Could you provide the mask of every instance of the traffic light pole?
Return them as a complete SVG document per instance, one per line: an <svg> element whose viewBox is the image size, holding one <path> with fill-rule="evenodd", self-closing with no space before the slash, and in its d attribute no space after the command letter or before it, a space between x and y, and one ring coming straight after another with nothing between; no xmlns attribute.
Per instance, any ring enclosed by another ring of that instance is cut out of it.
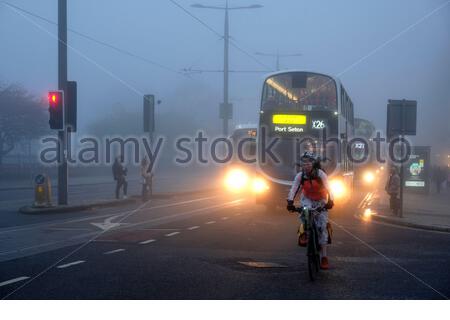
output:
<svg viewBox="0 0 450 320"><path fill-rule="evenodd" d="M58 0L58 89L64 91L64 96L66 96L67 90L67 0ZM58 205L68 205L68 178L67 155L67 139L69 138L66 127L64 124L64 126L63 130L58 131L59 148L58 151L59 155L58 170ZM66 125L67 112L64 104L64 123Z"/></svg>
<svg viewBox="0 0 450 320"><path fill-rule="evenodd" d="M228 6L227 2L225 10L224 33L224 89L223 87L224 93L224 104L226 111L223 117L223 132L224 136L228 136L228 125L229 111L230 113L229 106L229 27Z"/></svg>

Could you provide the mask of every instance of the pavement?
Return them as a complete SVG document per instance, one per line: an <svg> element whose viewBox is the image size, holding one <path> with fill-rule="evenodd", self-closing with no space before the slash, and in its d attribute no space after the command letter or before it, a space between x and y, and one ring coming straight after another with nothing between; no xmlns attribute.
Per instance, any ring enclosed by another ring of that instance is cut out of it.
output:
<svg viewBox="0 0 450 320"><path fill-rule="evenodd" d="M80 177L70 180L69 188L69 206L66 206L66 211L71 211L74 217L81 211L89 210L92 206L103 207L107 205L116 206L124 203L135 202L132 196L141 194L141 182L138 176L132 176L128 177L128 194L131 196L125 201L116 201L114 197L115 183L111 176L94 176L92 177ZM41 222L55 219L54 214L59 210L49 209L46 213L32 216L18 213L19 209L30 207L33 203L34 192L30 185L15 181L2 181L3 188L0 188L0 227L10 227ZM198 190L210 189L212 190L216 188L220 182L218 170L173 170L157 171L153 183L153 191L156 196L171 196L175 194L194 192ZM56 187L54 184L52 189L53 199L53 203L57 202L56 193ZM33 213L32 210L25 209L29 213ZM12 186L8 189L8 182Z"/></svg>
<svg viewBox="0 0 450 320"><path fill-rule="evenodd" d="M170 199L155 199L143 204L130 204L122 208L103 208L86 213L80 211L75 217L68 213L54 216L52 220L0 229L0 296L4 299L447 299L450 295L450 278L447 271L450 260L450 234L375 223L357 218L358 205L369 193L355 191L351 202L337 205L329 214L334 230L333 244L328 248L331 270L320 272L316 282L309 281L305 251L296 245L297 217L283 210L269 211L256 205L248 195L232 195L211 192L206 194L181 196Z"/></svg>
<svg viewBox="0 0 450 320"><path fill-rule="evenodd" d="M372 216L375 220L411 227L446 232L450 232L450 193L446 190L439 194L434 193L426 194L421 194L405 193L404 198L404 212L402 218L394 216L390 211L389 206L389 198L385 192L378 190L374 195L371 207L376 214Z"/></svg>

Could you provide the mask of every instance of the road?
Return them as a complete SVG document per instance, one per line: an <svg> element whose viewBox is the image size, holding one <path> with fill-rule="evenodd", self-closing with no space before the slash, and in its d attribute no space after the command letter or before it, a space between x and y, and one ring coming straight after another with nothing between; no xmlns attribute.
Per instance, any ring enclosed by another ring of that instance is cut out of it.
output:
<svg viewBox="0 0 450 320"><path fill-rule="evenodd" d="M305 251L296 246L296 216L283 211L269 212L254 204L250 197L208 193L152 201L120 208L81 212L77 216L61 214L48 221L0 229L1 248L0 257L0 296L6 299L413 299L443 299L450 296L450 278L447 270L450 262L450 234L417 230L364 221L357 216L359 203L365 194L361 192L354 195L352 202L332 210L330 217L334 230L333 246L329 249L331 269L320 273L319 278L313 283L308 280Z"/></svg>

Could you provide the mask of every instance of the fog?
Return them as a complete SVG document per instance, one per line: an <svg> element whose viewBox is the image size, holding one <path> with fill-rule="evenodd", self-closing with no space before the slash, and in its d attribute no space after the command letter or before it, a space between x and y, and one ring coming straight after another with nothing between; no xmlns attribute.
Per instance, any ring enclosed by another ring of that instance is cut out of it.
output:
<svg viewBox="0 0 450 320"><path fill-rule="evenodd" d="M377 128L384 129L386 121L386 105L388 99L412 99L418 101L418 127L416 143L448 150L450 143L450 3L442 0L362 1L353 0L335 1L274 0L243 1L231 0L229 6L261 4L264 8L230 11L230 34L234 42L242 51L230 45L230 69L234 71L262 71L245 73L230 73L230 100L234 106L234 117L229 127L242 123L256 123L261 86L264 73L275 70L275 57L255 56L255 52L288 54L301 53L301 56L283 57L279 60L281 69L298 69L328 73L340 77L355 104L355 116L371 120ZM68 79L78 81L78 116L79 134L87 133L97 121L107 118L120 108L138 116L142 113L142 94L155 94L162 102L157 108L157 114L182 116L186 121L186 131L202 122L213 134L220 132L221 122L218 116L218 107L223 98L223 75L219 72L194 72L184 73L182 69L201 70L223 70L223 41L211 29L223 34L223 11L199 9L190 6L197 1L176 0L177 4L189 11L191 16L169 0L140 1L68 0L68 24L69 28L112 46L126 50L129 55L68 31ZM47 91L57 88L57 27L41 19L0 2L0 84L16 83L37 96L45 97ZM10 4L52 21L57 21L57 0L26 1L10 0ZM204 0L203 4L221 6L226 1ZM180 128L160 128L163 133ZM110 128L112 133L121 129Z"/></svg>

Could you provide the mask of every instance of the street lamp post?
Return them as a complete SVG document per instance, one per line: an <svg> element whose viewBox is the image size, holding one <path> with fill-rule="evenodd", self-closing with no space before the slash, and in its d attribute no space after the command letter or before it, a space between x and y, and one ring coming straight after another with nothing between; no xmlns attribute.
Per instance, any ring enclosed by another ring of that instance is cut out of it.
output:
<svg viewBox="0 0 450 320"><path fill-rule="evenodd" d="M196 8L208 9L225 10L224 29L224 60L223 77L224 81L223 88L223 113L221 113L223 120L223 133L226 137L228 134L228 120L231 119L231 110L232 106L229 102L229 19L228 10L250 9L254 9L261 8L264 6L257 4L247 6L229 7L227 0L225 7L215 6L208 6L200 4L194 4L190 6Z"/></svg>

